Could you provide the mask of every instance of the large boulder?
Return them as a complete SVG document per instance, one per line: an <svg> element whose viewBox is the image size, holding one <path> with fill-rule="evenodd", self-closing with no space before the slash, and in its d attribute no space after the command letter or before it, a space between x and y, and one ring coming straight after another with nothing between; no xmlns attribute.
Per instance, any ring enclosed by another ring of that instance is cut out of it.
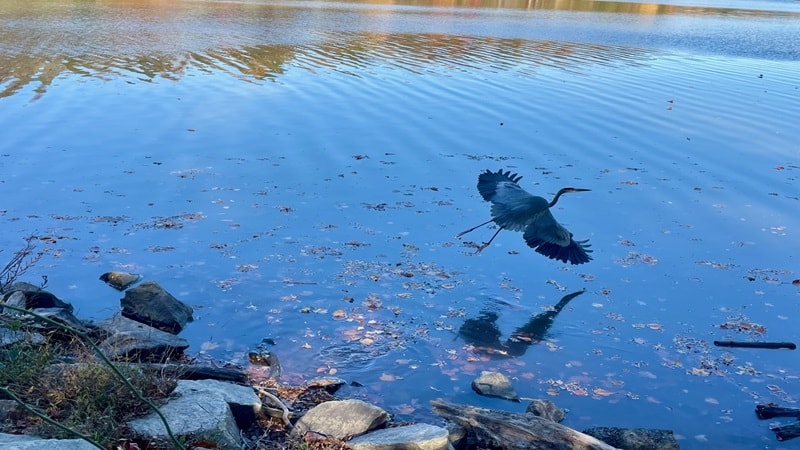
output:
<svg viewBox="0 0 800 450"><path fill-rule="evenodd" d="M212 442L220 450L242 450L241 434L233 410L249 409L251 413L262 404L251 388L243 386L211 380L192 381L181 380L173 393L174 397L159 409L165 417L174 435L189 442L197 441ZM166 443L169 438L163 423L157 414L153 413L145 417L130 421L128 425L136 437ZM232 410L231 405L236 405Z"/></svg>
<svg viewBox="0 0 800 450"><path fill-rule="evenodd" d="M369 431L383 426L389 419L388 413L380 408L360 400L342 400L324 402L311 409L297 421L292 431L293 436L303 436L309 431L340 439L361 435Z"/></svg>
<svg viewBox="0 0 800 450"><path fill-rule="evenodd" d="M121 300L122 312L123 316L172 334L178 334L188 322L192 321L193 309L188 305L178 300L165 290L157 282L148 281L126 291L124 296Z"/></svg>

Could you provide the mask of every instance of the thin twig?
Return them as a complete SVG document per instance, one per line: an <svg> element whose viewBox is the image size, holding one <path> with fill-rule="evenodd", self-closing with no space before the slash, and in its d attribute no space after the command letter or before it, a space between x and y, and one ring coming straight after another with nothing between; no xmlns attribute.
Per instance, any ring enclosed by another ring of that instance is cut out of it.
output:
<svg viewBox="0 0 800 450"><path fill-rule="evenodd" d="M252 386L257 392L266 397L275 405L279 407L282 411L282 419L286 426L292 429L292 425L289 419L290 412L284 403L276 396L272 394L265 389L259 386Z"/></svg>

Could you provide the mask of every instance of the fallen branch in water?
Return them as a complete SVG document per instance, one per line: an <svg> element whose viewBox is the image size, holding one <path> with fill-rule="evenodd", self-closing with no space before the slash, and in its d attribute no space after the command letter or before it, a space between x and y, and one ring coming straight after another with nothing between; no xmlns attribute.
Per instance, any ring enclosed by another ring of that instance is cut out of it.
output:
<svg viewBox="0 0 800 450"><path fill-rule="evenodd" d="M713 341L714 346L725 347L752 348L775 349L781 349L783 348L792 350L796 349L796 344L789 342L759 342L727 341Z"/></svg>

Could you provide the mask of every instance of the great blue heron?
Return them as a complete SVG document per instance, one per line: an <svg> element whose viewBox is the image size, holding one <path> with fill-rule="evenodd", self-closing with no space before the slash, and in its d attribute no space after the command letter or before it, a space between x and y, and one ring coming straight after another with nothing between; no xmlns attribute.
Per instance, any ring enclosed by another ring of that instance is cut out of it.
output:
<svg viewBox="0 0 800 450"><path fill-rule="evenodd" d="M582 264L591 260L588 240L579 241L573 240L573 234L557 222L550 211L562 194L588 191L590 190L570 187L560 189L550 203L542 197L531 195L519 186L518 182L522 177L509 171L503 172L501 168L496 173L487 170L479 175L477 188L484 200L491 202L491 219L481 224L459 233L457 238L494 221L499 227L491 239L478 247L478 253L488 246L501 230L524 231L523 237L527 244L537 252L550 258L573 264Z"/></svg>

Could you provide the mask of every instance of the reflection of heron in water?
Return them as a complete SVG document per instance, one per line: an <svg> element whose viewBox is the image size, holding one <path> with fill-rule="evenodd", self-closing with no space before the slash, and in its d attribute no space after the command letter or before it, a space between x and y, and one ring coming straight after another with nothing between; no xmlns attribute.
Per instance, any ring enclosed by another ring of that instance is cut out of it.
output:
<svg viewBox="0 0 800 450"><path fill-rule="evenodd" d="M579 295L583 294L586 290L579 290L565 296L550 310L533 316L528 322L517 328L504 343L500 342L501 333L496 323L499 315L490 311L483 311L479 317L466 320L459 329L458 333L466 342L484 349L488 352L511 356L522 356L529 346L542 340L546 337L555 318L570 301Z"/></svg>
<svg viewBox="0 0 800 450"><path fill-rule="evenodd" d="M591 260L588 240L576 241L571 233L555 220L550 210L557 202L561 195L568 193L590 191L586 189L568 187L560 189L550 203L542 197L531 195L517 184L522 177L507 171L505 173L500 170L493 172L487 170L479 175L477 188L484 200L492 202L490 220L462 232L455 236L458 238L482 226L495 222L499 227L490 240L478 246L478 253L489 245L501 230L524 231L523 237L527 244L537 252L550 258L573 264L582 264Z"/></svg>

